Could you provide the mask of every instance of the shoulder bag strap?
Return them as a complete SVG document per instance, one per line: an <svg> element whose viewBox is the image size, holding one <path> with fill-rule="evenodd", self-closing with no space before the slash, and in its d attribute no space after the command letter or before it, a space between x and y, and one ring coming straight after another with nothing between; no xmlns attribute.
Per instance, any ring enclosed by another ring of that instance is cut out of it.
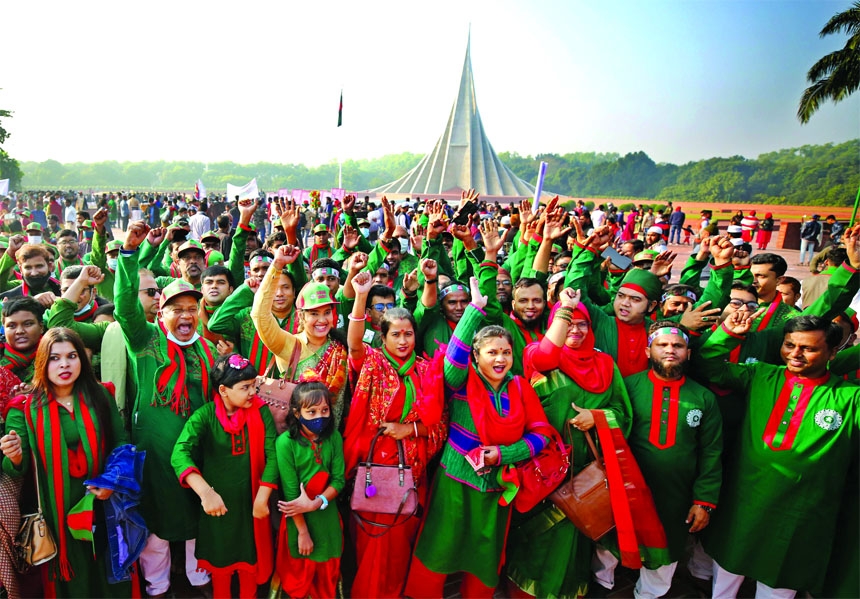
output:
<svg viewBox="0 0 860 599"><path fill-rule="evenodd" d="M284 378L292 381L296 381L296 373L302 349L302 343L297 339L296 339L288 368L284 374Z"/></svg>

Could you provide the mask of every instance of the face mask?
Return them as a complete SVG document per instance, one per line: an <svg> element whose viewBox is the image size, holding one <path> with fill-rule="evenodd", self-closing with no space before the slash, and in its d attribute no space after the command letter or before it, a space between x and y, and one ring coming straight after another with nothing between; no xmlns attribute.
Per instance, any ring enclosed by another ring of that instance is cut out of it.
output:
<svg viewBox="0 0 860 599"><path fill-rule="evenodd" d="M117 267L118 263L118 259L116 258L107 258L106 262L110 270L115 271Z"/></svg>
<svg viewBox="0 0 860 599"><path fill-rule="evenodd" d="M35 290L39 290L43 289L49 280L49 276L34 276L24 277L24 280L31 289Z"/></svg>
<svg viewBox="0 0 860 599"><path fill-rule="evenodd" d="M368 238L370 233L370 229L368 228L360 228L360 231L362 235L366 238Z"/></svg>
<svg viewBox="0 0 860 599"><path fill-rule="evenodd" d="M401 253L407 253L409 249L409 240L406 238L399 238L400 245L401 249Z"/></svg>
<svg viewBox="0 0 860 599"><path fill-rule="evenodd" d="M300 416L299 419L300 423L308 429L311 433L318 435L323 432L328 424L330 417L321 417L308 420Z"/></svg>
<svg viewBox="0 0 860 599"><path fill-rule="evenodd" d="M180 341L174 336L172 332L168 331L167 334L167 339L175 343L180 346L185 347L190 345L196 342L200 337L200 336L196 331L190 340L186 341Z"/></svg>
<svg viewBox="0 0 860 599"><path fill-rule="evenodd" d="M28 243L35 244L41 244L42 242L42 236L38 235L28 235Z"/></svg>
<svg viewBox="0 0 860 599"><path fill-rule="evenodd" d="M75 316L79 316L85 313L89 310L92 309L93 304L89 303L83 308L79 310L74 313Z"/></svg>

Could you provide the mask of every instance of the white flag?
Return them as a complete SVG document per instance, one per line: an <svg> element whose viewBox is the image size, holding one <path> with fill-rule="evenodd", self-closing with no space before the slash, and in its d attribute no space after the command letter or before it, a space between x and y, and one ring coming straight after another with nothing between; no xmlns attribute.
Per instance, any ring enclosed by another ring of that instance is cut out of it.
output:
<svg viewBox="0 0 860 599"><path fill-rule="evenodd" d="M195 185L195 191L194 195L195 199L200 200L206 198L207 194L206 189L200 178Z"/></svg>
<svg viewBox="0 0 860 599"><path fill-rule="evenodd" d="M10 179L0 179L0 196L5 196L9 195L9 187Z"/></svg>
<svg viewBox="0 0 860 599"><path fill-rule="evenodd" d="M235 200L237 195L240 200L251 198L256 200L259 196L259 192L257 186L256 177L244 186L240 187L229 184L227 186L227 199L229 203Z"/></svg>

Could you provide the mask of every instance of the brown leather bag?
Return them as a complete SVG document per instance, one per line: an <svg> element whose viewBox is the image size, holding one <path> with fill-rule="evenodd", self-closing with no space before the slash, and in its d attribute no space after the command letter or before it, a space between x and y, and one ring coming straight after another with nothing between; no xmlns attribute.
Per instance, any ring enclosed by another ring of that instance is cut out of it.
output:
<svg viewBox="0 0 860 599"><path fill-rule="evenodd" d="M573 447L571 443L571 476L548 496L551 501L583 534L596 541L615 528L607 479L602 455L597 449L590 433L583 431L594 460L578 473L573 476Z"/></svg>
<svg viewBox="0 0 860 599"><path fill-rule="evenodd" d="M278 379L269 377L276 362L276 356L273 355L264 374L257 377L256 388L257 395L268 405L279 435L286 430L286 420L290 410L292 392L298 384L295 380L297 368L302 347L301 343L296 341L289 366L282 378Z"/></svg>

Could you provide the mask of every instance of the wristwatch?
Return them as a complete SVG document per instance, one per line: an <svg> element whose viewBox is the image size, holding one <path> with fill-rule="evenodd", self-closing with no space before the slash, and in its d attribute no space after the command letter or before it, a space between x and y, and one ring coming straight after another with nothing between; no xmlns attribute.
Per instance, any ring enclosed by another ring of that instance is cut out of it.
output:
<svg viewBox="0 0 860 599"><path fill-rule="evenodd" d="M322 503L319 509L319 511L323 511L324 510L328 507L329 503L328 499L323 495L322 494L317 496L317 498L321 499Z"/></svg>
<svg viewBox="0 0 860 599"><path fill-rule="evenodd" d="M708 513L710 514L713 510L714 508L710 506L698 504L697 505Z"/></svg>

